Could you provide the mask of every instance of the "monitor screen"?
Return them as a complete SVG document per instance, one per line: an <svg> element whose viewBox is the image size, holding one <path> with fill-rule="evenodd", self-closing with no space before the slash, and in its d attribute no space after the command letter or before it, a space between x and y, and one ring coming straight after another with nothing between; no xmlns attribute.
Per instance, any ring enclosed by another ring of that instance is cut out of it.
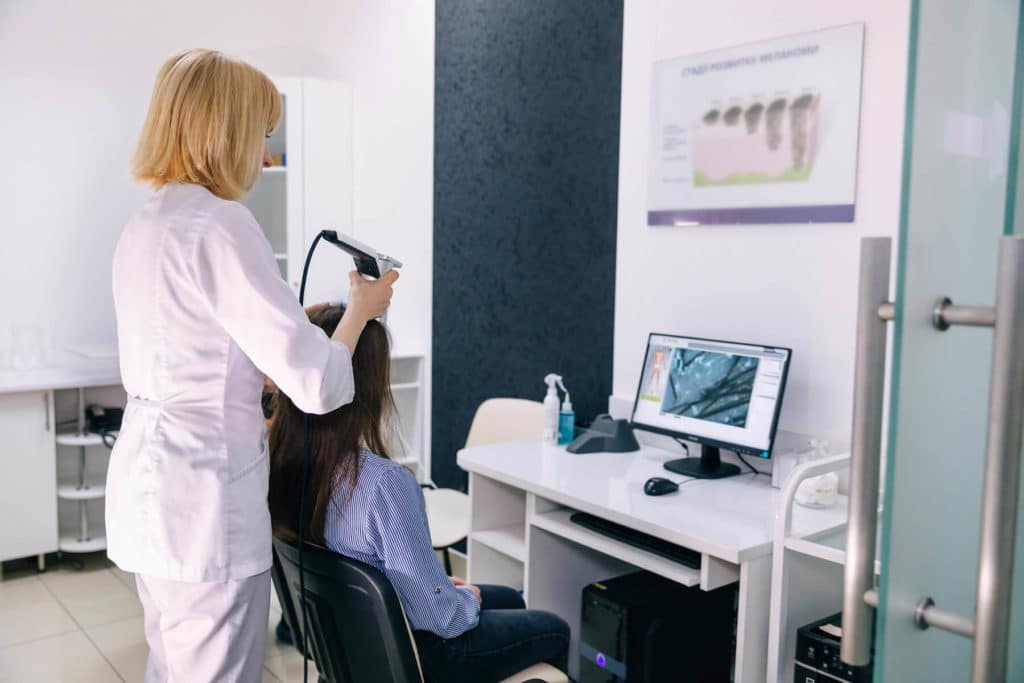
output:
<svg viewBox="0 0 1024 683"><path fill-rule="evenodd" d="M635 427L765 458L770 456L782 400L791 353L790 349L651 333L649 340L632 418Z"/></svg>

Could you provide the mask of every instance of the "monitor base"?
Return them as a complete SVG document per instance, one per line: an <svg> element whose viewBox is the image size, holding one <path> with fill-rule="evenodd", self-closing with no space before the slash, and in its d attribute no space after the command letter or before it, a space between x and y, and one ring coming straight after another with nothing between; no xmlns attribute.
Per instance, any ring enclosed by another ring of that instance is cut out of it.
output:
<svg viewBox="0 0 1024 683"><path fill-rule="evenodd" d="M735 476L741 474L741 468L737 465L721 462L719 447L702 446L701 458L690 457L664 462L664 469L685 476L702 479L717 479Z"/></svg>

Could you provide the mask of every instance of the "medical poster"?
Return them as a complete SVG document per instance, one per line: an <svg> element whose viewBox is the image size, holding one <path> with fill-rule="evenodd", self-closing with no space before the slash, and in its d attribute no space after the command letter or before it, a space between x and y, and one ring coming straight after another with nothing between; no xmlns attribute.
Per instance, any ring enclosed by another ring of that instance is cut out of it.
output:
<svg viewBox="0 0 1024 683"><path fill-rule="evenodd" d="M864 24L854 24L655 63L652 76L648 225L828 222L851 222L854 218L861 78Z"/></svg>

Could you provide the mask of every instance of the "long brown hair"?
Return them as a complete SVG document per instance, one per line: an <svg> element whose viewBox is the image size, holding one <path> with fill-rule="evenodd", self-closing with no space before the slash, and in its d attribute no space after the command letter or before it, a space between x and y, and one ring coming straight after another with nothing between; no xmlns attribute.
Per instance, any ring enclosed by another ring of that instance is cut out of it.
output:
<svg viewBox="0 0 1024 683"><path fill-rule="evenodd" d="M392 423L394 403L390 387L390 342L386 328L378 321L370 321L361 334L352 355L352 362L355 390L352 402L324 415L309 415L311 452L303 522L304 536L315 543L324 544L324 525L335 487L344 484L350 496L359 476L360 452L364 448L382 457L390 457L385 436ZM304 414L279 389L275 397L269 433L270 459L269 504L275 533L292 538L297 534L304 459ZM310 315L311 321L323 329L328 336L333 334L345 310L340 306L331 306Z"/></svg>

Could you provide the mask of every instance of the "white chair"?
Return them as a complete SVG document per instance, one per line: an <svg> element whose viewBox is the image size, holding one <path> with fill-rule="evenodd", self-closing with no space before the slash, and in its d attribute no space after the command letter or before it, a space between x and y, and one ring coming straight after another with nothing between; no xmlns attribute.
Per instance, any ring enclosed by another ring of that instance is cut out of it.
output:
<svg viewBox="0 0 1024 683"><path fill-rule="evenodd" d="M484 401L477 409L465 444L467 448L476 446L535 438L540 438L543 433L543 407L542 402L510 398L495 398Z"/></svg>
<svg viewBox="0 0 1024 683"><path fill-rule="evenodd" d="M495 398L484 401L476 411L465 444L467 448L476 446L541 437L543 432L543 407L541 402L510 398ZM443 553L446 572L452 575L449 548L467 537L470 530L470 499L468 495L454 489L438 489L425 484L424 494L433 547Z"/></svg>

